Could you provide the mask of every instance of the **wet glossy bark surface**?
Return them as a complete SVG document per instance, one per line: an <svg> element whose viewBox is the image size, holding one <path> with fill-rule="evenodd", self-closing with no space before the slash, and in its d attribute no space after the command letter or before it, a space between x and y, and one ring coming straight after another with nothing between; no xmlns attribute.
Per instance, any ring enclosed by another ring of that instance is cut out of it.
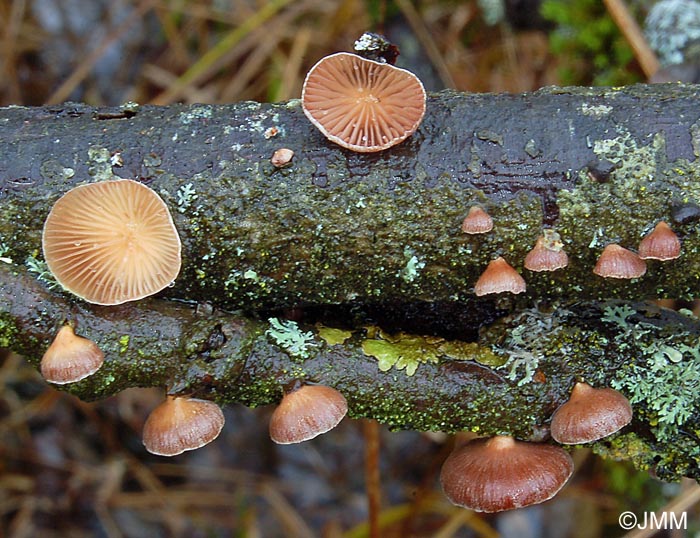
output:
<svg viewBox="0 0 700 538"><path fill-rule="evenodd" d="M299 379L332 385L346 394L353 416L376 418L394 428L512 434L521 438L546 439L548 419L578 378L600 386L616 384L634 400L635 419L629 428L594 447L612 456L628 458L666 478L698 475L698 378L698 321L634 301L656 296L695 297L700 279L699 96L691 85L620 89L547 89L529 95L469 95L443 92L430 98L426 119L416 135L388 152L358 155L329 143L306 121L298 102L275 105L136 107L97 110L81 105L0 109L3 136L0 143L0 343L36 363L61 323L71 322L78 333L96 341L107 355L105 367L94 376L67 389L85 399L102 398L130 386L164 386L171 391L255 406L277 401L285 387ZM41 274L41 229L52 202L74 185L116 177L139 179L160 194L170 208L183 241L183 270L173 286L156 298L116 307L93 307L48 286L51 275ZM666 220L682 240L682 256L671 262L649 262L646 276L630 282L594 277L591 270L604 246L613 241L633 249L658 220ZM528 290L518 297L475 298L471 288L489 261L499 255L507 259L526 279ZM546 226L559 232L571 266L553 273L535 274L522 268L522 260ZM301 304L304 356L291 352L271 337L268 319ZM496 221L492 233L468 237L459 226L472 204L482 205ZM321 324L345 319L350 335L339 344L325 340ZM280 146L295 150L292 166L276 169L268 159ZM678 416L658 402L663 389L684 409ZM368 352L367 341L388 352L378 357ZM394 336L381 335L376 322Z"/></svg>
<svg viewBox="0 0 700 538"><path fill-rule="evenodd" d="M698 97L695 87L670 85L604 89L548 89L526 95L474 95L443 92L430 97L424 122L417 133L400 146L375 154L355 154L326 141L305 118L297 101L278 105L247 103L225 106L128 107L101 111L81 105L31 109L14 107L0 110L5 135L0 143L0 238L12 257L20 261L39 249L41 227L52 202L75 184L115 177L137 178L156 190L170 207L184 243L184 269L168 296L212 301L229 308L257 308L329 303L472 299L472 286L489 261L500 255L524 274L528 287L523 299L634 298L655 296L692 297L700 281L699 233L700 192L696 154L699 150ZM614 241L633 249L658 220L667 220L683 242L683 256L670 263L649 262L646 276L632 282L600 279L590 273L604 245ZM544 275L522 269L522 261L545 226L556 229L572 262L567 269ZM475 237L460 232L461 221L472 204L480 204L495 218L494 231ZM296 152L291 166L277 170L269 158L281 146Z"/></svg>

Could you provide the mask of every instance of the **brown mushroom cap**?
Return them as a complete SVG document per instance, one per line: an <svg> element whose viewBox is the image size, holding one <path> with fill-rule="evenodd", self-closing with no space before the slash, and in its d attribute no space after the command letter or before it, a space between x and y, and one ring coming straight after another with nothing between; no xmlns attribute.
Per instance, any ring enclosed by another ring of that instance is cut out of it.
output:
<svg viewBox="0 0 700 538"><path fill-rule="evenodd" d="M165 456L173 456L202 447L217 438L223 428L225 419L221 408L215 403L207 400L185 397L167 396L166 400L154 409L148 417L144 425L142 436L145 448L153 454Z"/></svg>
<svg viewBox="0 0 700 538"><path fill-rule="evenodd" d="M617 244L608 244L604 249L599 258L593 271L597 275L606 278L629 279L638 278L644 275L646 271L646 263L635 253Z"/></svg>
<svg viewBox="0 0 700 538"><path fill-rule="evenodd" d="M564 268L568 265L568 257L564 250L558 233L553 230L546 229L543 236L538 238L534 247L526 256L524 262L524 267L534 272L551 271Z"/></svg>
<svg viewBox="0 0 700 538"><path fill-rule="evenodd" d="M640 258L645 259L654 259L664 261L671 260L679 257L681 250L681 244L678 237L666 222L660 221L651 232L644 237L640 243L638 250Z"/></svg>
<svg viewBox="0 0 700 538"><path fill-rule="evenodd" d="M471 206L467 215L463 220L461 228L464 233L471 234L476 234L487 233L493 229L493 220L484 209L479 206Z"/></svg>
<svg viewBox="0 0 700 538"><path fill-rule="evenodd" d="M441 470L440 479L444 493L453 504L481 512L497 512L526 506L543 502L553 497L564 485L573 472L574 466L571 457L561 447L518 441L508 436L476 439L454 450L444 463Z"/></svg>
<svg viewBox="0 0 700 538"><path fill-rule="evenodd" d="M112 180L82 185L67 192L54 205L45 222L42 238L44 255L49 268L57 280L64 288L91 303L113 305L143 298L162 290L175 279L180 269L180 240L166 205L153 190L133 180Z"/></svg>
<svg viewBox="0 0 700 538"><path fill-rule="evenodd" d="M40 368L41 374L47 381L57 384L63 384L76 382L93 374L101 367L104 361L104 354L93 341L76 335L72 327L65 324L59 331L51 344L41 359Z"/></svg>
<svg viewBox="0 0 700 538"><path fill-rule="evenodd" d="M309 440L334 428L347 413L347 402L344 396L337 390L327 386L319 385L305 385L300 388L284 395L282 400L271 416L269 427L270 438L278 444L286 444L297 443Z"/></svg>
<svg viewBox="0 0 700 538"><path fill-rule="evenodd" d="M351 53L337 53L323 58L307 73L302 92L302 104L304 112L311 122L330 140L344 147L357 152L374 152L384 150L401 142L415 132L425 113L426 94L421 82L414 74L388 64L362 58Z"/></svg>
<svg viewBox="0 0 700 538"><path fill-rule="evenodd" d="M554 414L550 425L552 438L562 444L579 444L592 442L603 438L616 432L628 424L632 418L632 408L627 398L619 392L611 388L594 388L585 383L577 382L574 387L569 400L560 406Z"/></svg>
<svg viewBox="0 0 700 538"><path fill-rule="evenodd" d="M490 262L475 284L474 291L477 296L507 292L518 294L526 291L526 283L520 274L501 256Z"/></svg>

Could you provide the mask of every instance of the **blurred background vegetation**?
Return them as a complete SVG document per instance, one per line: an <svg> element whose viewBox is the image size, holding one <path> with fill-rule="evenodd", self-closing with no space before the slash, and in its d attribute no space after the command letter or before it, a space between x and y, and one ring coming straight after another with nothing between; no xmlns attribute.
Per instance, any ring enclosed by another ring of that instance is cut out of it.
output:
<svg viewBox="0 0 700 538"><path fill-rule="evenodd" d="M598 459L583 448L573 451L578 471L561 495L546 504L499 515L479 515L452 506L442 497L437 480L439 468L455 441L440 433L392 432L380 428L379 490L364 485L366 438L373 431L366 423L347 420L331 433L299 446L275 446L268 440L267 423L271 409L226 408L227 425L219 439L203 449L168 459L149 455L141 445L140 432L147 413L163 398L162 391L134 389L103 402L85 403L51 389L21 358L0 349L0 537L329 537L358 538L369 535L368 494L381 496L378 518L384 537L588 537L625 535L616 518L627 509L639 515L672 504L688 512L689 531L665 536L699 536L696 483L664 484L622 462ZM432 92L445 88L474 92L527 92L546 85L619 85L646 81L648 76L623 24L611 16L611 6L621 8L642 27L656 3L652 1L540 0L357 0L0 0L0 105L41 105L73 100L96 105L118 105L127 101L165 105L175 102L228 103L244 100L281 101L298 97L306 71L323 55L352 48L353 41L366 30L384 32L403 52L397 63L417 73ZM700 9L694 1L669 2L645 41L654 44L662 66L691 65L683 76L694 77L694 52L700 33Z"/></svg>

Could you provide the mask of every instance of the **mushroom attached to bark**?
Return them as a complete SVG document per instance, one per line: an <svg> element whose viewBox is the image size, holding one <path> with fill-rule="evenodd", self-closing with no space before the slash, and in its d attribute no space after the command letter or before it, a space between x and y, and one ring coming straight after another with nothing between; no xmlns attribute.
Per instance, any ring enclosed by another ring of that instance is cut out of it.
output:
<svg viewBox="0 0 700 538"><path fill-rule="evenodd" d="M560 406L554 414L550 425L552 438L561 444L579 444L592 442L611 435L630 423L632 416L632 408L630 403L624 395L611 388L594 388L585 383L577 382L574 387L568 401Z"/></svg>
<svg viewBox="0 0 700 538"><path fill-rule="evenodd" d="M42 237L43 252L48 266L57 281L67 290L91 303L113 305L143 298L162 290L175 279L180 269L180 240L167 206L153 190L134 180L112 180L82 185L67 192L54 205L45 222Z"/></svg>
<svg viewBox="0 0 700 538"><path fill-rule="evenodd" d="M638 278L644 275L646 271L646 262L635 253L617 244L608 244L604 249L599 258L593 270L595 274L605 278L628 279Z"/></svg>
<svg viewBox="0 0 700 538"><path fill-rule="evenodd" d="M453 504L481 512L498 512L540 503L552 498L566 483L574 469L573 461L567 452L560 447L519 441L509 436L495 436L497 437L476 439L454 450L444 463L441 470L440 479L444 493Z"/></svg>
<svg viewBox="0 0 700 538"><path fill-rule="evenodd" d="M476 282L474 290L477 296L508 292L515 294L523 293L526 289L526 283L520 274L501 256L490 262L487 267Z"/></svg>
<svg viewBox="0 0 700 538"><path fill-rule="evenodd" d="M664 261L671 260L679 257L681 250L681 244L678 237L666 222L660 221L651 232L644 237L640 243L638 250L640 258L645 259L654 259Z"/></svg>
<svg viewBox="0 0 700 538"><path fill-rule="evenodd" d="M480 234L490 232L493 228L493 221L489 214L484 209L479 206L471 206L467 215L463 220L461 228L463 233L472 234Z"/></svg>
<svg viewBox="0 0 700 538"><path fill-rule="evenodd" d="M302 107L307 117L328 139L344 147L357 152L377 152L398 144L415 132L423 117L426 107L426 95L422 83L415 75L403 69L348 53L337 53L325 57L312 67L305 79L302 91Z"/></svg>
<svg viewBox="0 0 700 538"><path fill-rule="evenodd" d="M220 407L216 403L206 400L168 395L166 400L154 409L148 417L144 425L142 435L144 446L151 453L164 456L173 456L202 447L217 438L224 425L224 416Z"/></svg>
<svg viewBox="0 0 700 538"><path fill-rule="evenodd" d="M551 271L564 268L568 265L568 257L564 250L559 234L555 230L545 229L543 235L538 238L534 247L526 256L524 262L524 267L534 272Z"/></svg>
<svg viewBox="0 0 700 538"><path fill-rule="evenodd" d="M269 427L270 438L277 444L288 444L297 443L312 439L333 429L347 413L347 402L345 398L340 392L333 388L321 385L304 385L297 389L285 394L282 400L271 416Z"/></svg>
<svg viewBox="0 0 700 538"><path fill-rule="evenodd" d="M288 148L279 148L274 151L271 157L271 163L277 168L281 168L290 164L294 155L294 151Z"/></svg>
<svg viewBox="0 0 700 538"><path fill-rule="evenodd" d="M95 373L102 365L104 361L104 354L93 341L76 335L71 325L64 325L59 331L51 344L41 359L40 368L41 374L47 381L57 384L73 383L83 379Z"/></svg>

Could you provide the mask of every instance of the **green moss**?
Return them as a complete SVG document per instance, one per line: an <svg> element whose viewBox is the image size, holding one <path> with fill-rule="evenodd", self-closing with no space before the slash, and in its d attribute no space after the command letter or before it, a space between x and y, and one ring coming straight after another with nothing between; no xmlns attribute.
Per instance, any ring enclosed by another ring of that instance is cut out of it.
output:
<svg viewBox="0 0 700 538"><path fill-rule="evenodd" d="M393 336L380 332L381 338L377 339L367 339L362 342L362 349L365 354L378 359L378 367L380 371L387 371L393 367L399 370L404 370L407 376L413 376L420 363L437 363L440 355L438 348L442 339L436 337L409 335L402 333Z"/></svg>
<svg viewBox="0 0 700 538"><path fill-rule="evenodd" d="M649 444L634 433L629 433L614 436L606 439L605 442L593 444L593 451L602 456L618 460L631 460L637 469L643 470L647 470L651 468L655 458L658 454Z"/></svg>
<svg viewBox="0 0 700 538"><path fill-rule="evenodd" d="M130 337L127 333L127 335L122 335L119 339L119 354L123 354L127 352L129 345Z"/></svg>
<svg viewBox="0 0 700 538"><path fill-rule="evenodd" d="M18 331L13 319L10 315L0 312L0 348L10 348L14 341Z"/></svg>
<svg viewBox="0 0 700 538"><path fill-rule="evenodd" d="M402 333L391 335L377 328L371 328L369 332L371 337L363 340L361 345L363 354L377 358L379 370L385 372L391 369L404 370L407 376L413 376L420 364L432 363L436 364L443 357L455 360L474 360L482 364L490 366L498 366L503 364L506 359L492 352L488 347L481 346L477 343L448 340L434 336L424 336Z"/></svg>
<svg viewBox="0 0 700 538"><path fill-rule="evenodd" d="M322 339L329 345L337 345L342 344L352 336L352 332L351 331L328 327L322 326L317 326L318 335Z"/></svg>

